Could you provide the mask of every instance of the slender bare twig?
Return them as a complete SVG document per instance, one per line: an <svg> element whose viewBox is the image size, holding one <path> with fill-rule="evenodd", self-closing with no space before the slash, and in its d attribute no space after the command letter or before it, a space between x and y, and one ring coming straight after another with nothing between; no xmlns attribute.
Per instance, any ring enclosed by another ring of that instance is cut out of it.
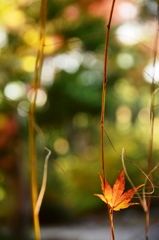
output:
<svg viewBox="0 0 159 240"><path fill-rule="evenodd" d="M31 183L32 203L32 207L34 224L35 238L36 240L40 240L41 238L40 233L40 229L39 218L38 214L35 214L35 210L37 199L37 163L36 156L35 135L35 125L36 127L35 118L35 113L36 105L37 91L40 85L40 77L43 58L43 53L45 38L45 27L46 23L47 5L47 0L42 0L41 4L40 15L40 32L38 49L35 66L35 74L33 84L33 91L34 89L33 96L33 102L32 100L30 104L29 115L29 155L30 161L31 179Z"/></svg>
<svg viewBox="0 0 159 240"><path fill-rule="evenodd" d="M104 150L104 127L105 111L106 93L107 75L107 65L108 53L108 49L109 39L110 29L112 18L115 2L115 0L113 0L112 2L111 11L110 9L110 14L107 26L106 36L105 41L104 60L104 68L103 81L102 98L101 116L101 152L102 168L104 183L105 185L106 178L105 167ZM108 205L108 211L110 223L111 234L112 240L115 240L114 228L113 221L113 216L110 210Z"/></svg>
<svg viewBox="0 0 159 240"><path fill-rule="evenodd" d="M149 149L147 163L148 161L148 174L151 181L152 183L152 162L153 148L153 144L154 126L154 110L155 94L153 94L155 90L155 78L154 80L155 72L155 67L157 55L158 42L159 34L159 19L157 21L157 29L156 36L154 44L154 52L153 69L153 77L151 87L151 96L150 113L150 127L149 144ZM151 194L149 194L147 199L147 203L146 220L146 224L145 222L146 228L146 240L150 239L149 238L149 220L150 210L151 198ZM157 16L159 17L159 1L158 3ZM149 188L151 188L151 185L149 185Z"/></svg>
<svg viewBox="0 0 159 240"><path fill-rule="evenodd" d="M42 183L41 189L39 194L35 209L35 214L38 215L39 213L42 202L44 195L46 187L47 179L47 175L48 161L51 154L51 151L49 149L45 148L46 151L48 151L48 153L45 159L44 166L43 178Z"/></svg>
<svg viewBox="0 0 159 240"><path fill-rule="evenodd" d="M109 215L110 220L110 224L111 228L110 226L111 235L112 239L115 240L115 236L114 225L113 212L114 214L113 209L111 209L108 205Z"/></svg>
<svg viewBox="0 0 159 240"><path fill-rule="evenodd" d="M107 26L106 37L105 43L104 58L104 68L103 81L102 98L101 118L101 149L102 159L102 163L103 179L106 180L105 170L104 155L104 125L105 111L106 93L107 75L107 68L108 50L109 38L111 22L114 8L115 2L115 0L113 0L112 4L109 18Z"/></svg>
<svg viewBox="0 0 159 240"><path fill-rule="evenodd" d="M151 169L150 173L148 175L140 168L134 163L129 160L129 162L130 162L140 170L145 177L145 182L143 186L142 195L142 197L140 196L139 191L136 192L137 196L140 201L141 205L142 206L144 211L145 211L145 214L148 210L148 209L146 201L146 195L148 195L148 196L153 194L154 192L154 187L155 189L154 185L149 176L158 168L159 164L159 161L153 169ZM122 163L125 174L132 187L135 188L135 186L128 174L126 169L125 162L125 156L124 158L125 151L123 147L122 152ZM152 191L145 192L145 187L148 180L150 185L151 185Z"/></svg>

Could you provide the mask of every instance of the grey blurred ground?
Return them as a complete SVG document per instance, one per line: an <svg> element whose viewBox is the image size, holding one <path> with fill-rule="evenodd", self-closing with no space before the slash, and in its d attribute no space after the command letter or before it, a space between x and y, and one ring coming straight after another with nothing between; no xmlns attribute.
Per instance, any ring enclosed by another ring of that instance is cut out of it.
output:
<svg viewBox="0 0 159 240"><path fill-rule="evenodd" d="M41 234L42 240L111 240L110 233L109 223L109 219L106 212L99 214L94 214L85 216L72 223L68 222L68 223L58 225L50 224L50 226L45 226L41 225ZM117 212L114 213L114 218L115 234L116 240L145 240L145 213L141 209L134 211L132 207L132 210L130 209ZM149 240L159 240L159 209L158 207L151 210L150 221L149 236ZM31 231L28 229L24 237L13 237L11 234L10 229L4 226L0 226L0 240L35 240L33 230Z"/></svg>
<svg viewBox="0 0 159 240"><path fill-rule="evenodd" d="M108 219L103 217L98 216L98 217L91 216L84 219L80 222L78 224L57 226L46 227L42 227L41 232L42 236L42 240L110 240L110 232ZM144 214L139 213L133 213L130 211L120 216L120 213L114 213L118 215L115 220L115 232L116 240L145 240L145 223ZM149 240L159 240L159 217L158 210L153 212L153 217L151 217L150 228Z"/></svg>

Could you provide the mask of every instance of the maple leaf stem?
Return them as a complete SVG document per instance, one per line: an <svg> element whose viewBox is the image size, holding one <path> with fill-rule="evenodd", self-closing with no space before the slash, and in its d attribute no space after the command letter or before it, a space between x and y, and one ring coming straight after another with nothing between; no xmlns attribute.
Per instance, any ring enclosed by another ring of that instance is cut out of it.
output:
<svg viewBox="0 0 159 240"><path fill-rule="evenodd" d="M104 181L106 178L105 170L104 155L104 126L105 110L106 94L107 76L107 67L108 49L109 37L111 22L114 8L115 2L115 0L112 1L111 11L110 9L110 14L107 26L106 36L105 41L104 58L104 70L103 81L102 98L101 116L101 149L102 167Z"/></svg>
<svg viewBox="0 0 159 240"><path fill-rule="evenodd" d="M113 215L114 212L113 211L108 204L108 211L110 223L110 228L112 240L115 240L115 235L114 228Z"/></svg>
<svg viewBox="0 0 159 240"><path fill-rule="evenodd" d="M146 213L146 220L145 225L146 223L145 229L146 227L146 234L145 232L146 236L146 240L150 239L149 238L149 210L147 210Z"/></svg>

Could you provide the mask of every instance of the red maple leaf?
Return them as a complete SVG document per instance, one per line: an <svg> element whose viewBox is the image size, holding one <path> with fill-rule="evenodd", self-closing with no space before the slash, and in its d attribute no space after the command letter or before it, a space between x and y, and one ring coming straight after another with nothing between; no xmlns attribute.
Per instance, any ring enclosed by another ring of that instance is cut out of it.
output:
<svg viewBox="0 0 159 240"><path fill-rule="evenodd" d="M138 204L140 203L130 203L131 200L139 188L143 186L143 184L129 190L124 193L123 194L125 187L125 183L124 170L122 170L114 185L112 189L108 182L104 180L100 174L99 175L101 182L102 194L94 194L94 195L99 197L99 198L107 204L108 204L111 209L115 211L119 211L121 209L128 208L129 206Z"/></svg>

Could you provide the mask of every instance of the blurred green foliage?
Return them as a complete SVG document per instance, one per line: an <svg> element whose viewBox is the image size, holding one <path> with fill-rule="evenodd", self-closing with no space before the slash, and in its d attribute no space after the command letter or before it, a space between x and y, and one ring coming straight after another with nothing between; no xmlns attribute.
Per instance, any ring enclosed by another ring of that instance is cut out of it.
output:
<svg viewBox="0 0 159 240"><path fill-rule="evenodd" d="M45 156L44 147L48 148L53 152L49 161L48 178L47 188L40 215L42 222L47 223L74 218L83 214L97 211L105 206L92 195L100 191L100 184L97 173L101 172L100 149L100 125L101 97L103 73L103 59L106 25L110 8L103 3L104 14L100 11L102 3L97 1L56 1L48 1L48 9L45 54L42 72L41 89L36 113L37 133L38 170L39 188L41 183ZM0 143L0 218L2 223L14 226L18 222L22 224L21 218L23 214L23 222L30 218L29 178L28 147L28 109L31 98L31 83L34 76L34 68L38 41L40 0L1 1L0 16L1 14L0 41L1 54L0 61ZM123 7L118 2L114 15L109 42L107 94L105 127L110 139L119 155L115 152L105 135L105 153L107 177L110 183L113 183L122 167L120 154L123 147L126 151L126 156L144 171L147 171L148 135L149 128L148 117L148 109L150 98L150 83L145 81L143 71L153 57L153 46L155 35L155 10L152 11L151 4L144 1L126 1L130 8L129 11L136 11L136 15L129 19L116 12ZM140 185L145 179L140 170L130 163L126 162L128 171L135 184ZM156 106L155 123L153 167L157 163L159 123L158 110ZM131 28L133 35L129 36L129 31L122 36L127 42L122 41L116 31L126 23L137 23L137 29L140 34L136 34L135 29ZM158 184L157 169L154 173L154 185ZM133 42L134 38L138 42Z"/></svg>

